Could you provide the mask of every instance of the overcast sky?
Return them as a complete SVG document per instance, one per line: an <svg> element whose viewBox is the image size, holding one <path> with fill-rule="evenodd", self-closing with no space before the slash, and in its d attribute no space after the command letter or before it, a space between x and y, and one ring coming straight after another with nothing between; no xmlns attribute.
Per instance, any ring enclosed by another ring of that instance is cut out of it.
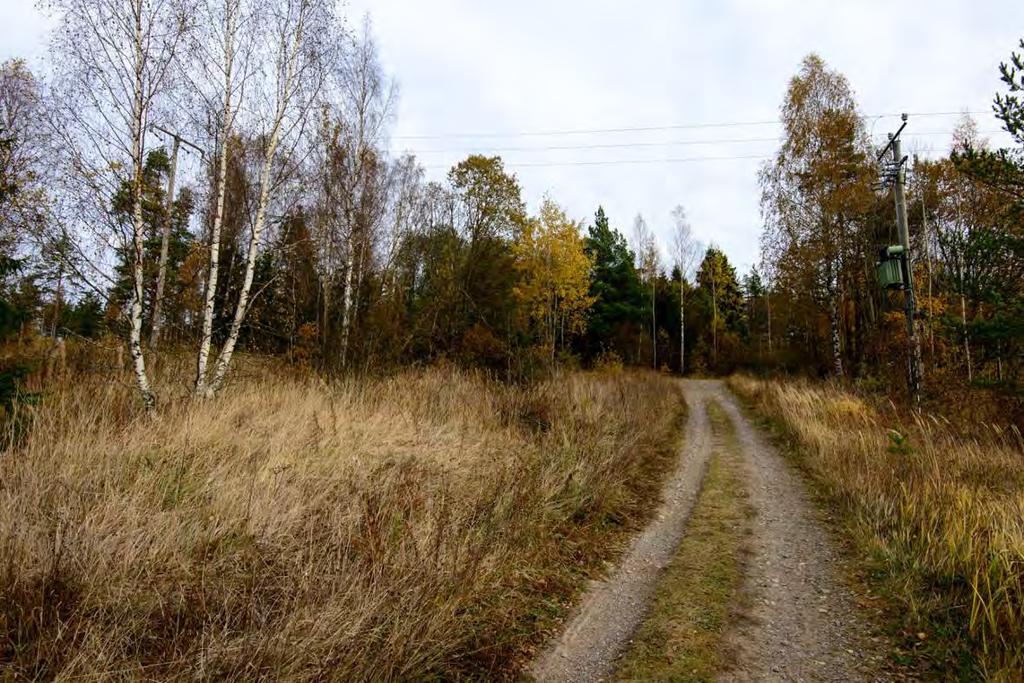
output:
<svg viewBox="0 0 1024 683"><path fill-rule="evenodd" d="M629 236L634 215L641 212L667 246L672 207L683 204L700 239L720 245L743 271L757 259L760 229L757 167L776 149L778 108L788 82L806 53L815 52L848 77L865 115L911 112L907 146L944 152L957 117L913 115L918 113L976 111L980 131L996 131L999 125L989 113L993 94L1000 88L997 67L1024 34L1024 3L1018 0L863 2L777 0L758 2L563 0L472 1L468 0L351 0L345 9L354 25L369 11L386 70L399 82L400 96L391 149L415 152L433 179L471 151L500 153L520 181L532 210L548 192L575 217L588 221L601 203L616 226ZM37 64L45 52L45 25L31 0L0 0L0 58L22 56ZM877 138L898 125L897 117L868 121ZM569 133L563 132L650 127L645 131ZM693 124L734 124L740 121L768 124L684 128ZM988 134L994 144L1007 144L1005 134ZM749 157L714 160L708 157Z"/></svg>

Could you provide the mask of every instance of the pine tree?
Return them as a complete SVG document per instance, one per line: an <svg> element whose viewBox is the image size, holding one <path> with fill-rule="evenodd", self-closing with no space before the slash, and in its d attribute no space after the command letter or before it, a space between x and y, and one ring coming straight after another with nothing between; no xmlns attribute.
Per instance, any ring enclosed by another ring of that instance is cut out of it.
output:
<svg viewBox="0 0 1024 683"><path fill-rule="evenodd" d="M594 302L590 310L587 332L584 339L583 352L589 359L604 351L612 351L623 357L628 357L631 345L626 342L633 338L636 328L643 323L645 298L640 279L634 264L634 257L624 236L617 230L611 227L603 208L599 206L584 242L585 250L592 262L589 293Z"/></svg>

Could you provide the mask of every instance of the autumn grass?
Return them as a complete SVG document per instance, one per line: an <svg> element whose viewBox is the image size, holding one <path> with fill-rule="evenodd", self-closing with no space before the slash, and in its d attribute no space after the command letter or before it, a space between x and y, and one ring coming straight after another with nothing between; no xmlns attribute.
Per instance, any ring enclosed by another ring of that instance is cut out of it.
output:
<svg viewBox="0 0 1024 683"><path fill-rule="evenodd" d="M777 425L794 446L795 456L842 515L878 589L898 606L893 614L906 646L931 663L933 671L961 678L1015 680L1024 666L1024 445L1017 429L979 424L967 435L940 418L918 416L903 420L895 410L869 404L851 393L829 386L800 381L766 381L738 375L730 380L731 388Z"/></svg>
<svg viewBox="0 0 1024 683"><path fill-rule="evenodd" d="M269 371L239 372L237 382L212 403L185 400L183 387L163 386L164 405L155 421L140 415L129 385L91 376L49 393L33 412L30 432L0 457L0 678L70 680L80 676L132 679L406 680L514 677L533 647L554 627L585 577L613 553L626 532L641 523L657 500L660 479L676 452L682 398L673 383L654 374L568 374L528 387L514 388L453 369L435 369L330 385Z"/></svg>
<svg viewBox="0 0 1024 683"><path fill-rule="evenodd" d="M660 579L652 605L617 673L617 679L635 681L712 681L723 667L722 641L732 612L739 608L738 596L742 586L744 549L752 515L741 470L740 449L732 425L717 403L710 403L708 409L715 441L701 493L675 557Z"/></svg>

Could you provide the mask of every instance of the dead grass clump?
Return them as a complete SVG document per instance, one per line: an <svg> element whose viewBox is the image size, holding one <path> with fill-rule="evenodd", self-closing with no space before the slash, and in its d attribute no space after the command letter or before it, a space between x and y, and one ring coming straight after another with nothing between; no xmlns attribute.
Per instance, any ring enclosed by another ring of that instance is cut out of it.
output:
<svg viewBox="0 0 1024 683"><path fill-rule="evenodd" d="M959 667L965 675L1007 676L1024 668L1024 448L1019 431L978 425L971 434L963 434L938 417L916 416L908 424L897 415L873 408L839 389L801 381L779 382L736 376L729 381L734 390L783 427L796 443L802 464L849 515L861 546L873 555L892 592L905 608L906 628L920 640L937 638L938 666Z"/></svg>
<svg viewBox="0 0 1024 683"><path fill-rule="evenodd" d="M50 394L34 414L32 431L15 448L0 454L0 665L25 678L68 678L84 674L121 678L170 678L395 680L509 674L558 613L585 573L607 554L618 529L638 522L656 498L658 476L670 461L681 398L670 382L653 375L569 375L523 390L452 370L432 370L332 385L258 372L209 403L170 399L154 421L137 415L129 386L84 379Z"/></svg>

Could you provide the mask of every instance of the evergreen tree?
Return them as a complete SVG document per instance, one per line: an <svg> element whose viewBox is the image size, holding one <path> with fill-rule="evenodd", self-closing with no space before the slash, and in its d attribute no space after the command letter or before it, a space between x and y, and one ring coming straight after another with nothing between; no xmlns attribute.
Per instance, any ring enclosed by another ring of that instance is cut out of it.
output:
<svg viewBox="0 0 1024 683"><path fill-rule="evenodd" d="M603 208L599 207L595 215L594 223L589 227L584 247L593 264L590 277L590 295L594 301L591 309L582 351L587 358L592 358L603 351L613 351L624 358L630 357L630 351L636 347L634 341L638 327L643 324L646 299L634 261L634 257L623 234L611 227Z"/></svg>
<svg viewBox="0 0 1024 683"><path fill-rule="evenodd" d="M736 362L739 343L746 335L746 322L742 292L735 271L724 252L715 247L708 247L698 270L696 280L703 299L708 322L705 342L710 357L708 365L715 370L729 369Z"/></svg>
<svg viewBox="0 0 1024 683"><path fill-rule="evenodd" d="M157 270L161 245L161 230L167 210L165 199L166 176L169 171L170 160L163 147L148 152L143 175L143 220L145 225L143 287L144 311L151 312L156 292ZM173 337L175 328L181 328L179 297L181 289L178 274L189 252L194 239L188 229L188 221L194 207L194 194L187 188L183 188L173 204L172 211L167 270L168 288L165 295L163 315L169 337ZM116 269L117 280L110 292L110 303L118 310L123 310L130 298L132 287L130 259L123 253ZM131 183L124 181L112 201L115 213L127 226L131 220L132 198ZM152 321L147 320L146 325L151 325Z"/></svg>

